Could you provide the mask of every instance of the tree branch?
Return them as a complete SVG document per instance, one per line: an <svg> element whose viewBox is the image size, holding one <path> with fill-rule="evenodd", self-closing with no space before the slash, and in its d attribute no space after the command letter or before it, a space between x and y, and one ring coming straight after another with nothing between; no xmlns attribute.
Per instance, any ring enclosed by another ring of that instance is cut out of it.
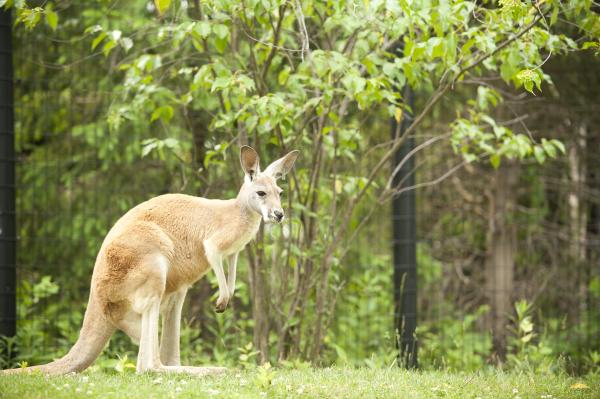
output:
<svg viewBox="0 0 600 399"><path fill-rule="evenodd" d="M262 73L261 75L263 82L266 82L266 78L269 68L277 50L277 46L279 41L279 37L281 32L282 23L285 16L285 12L287 7L287 3L285 3L279 7L279 16L276 27L274 31L273 44L265 62L263 66Z"/></svg>

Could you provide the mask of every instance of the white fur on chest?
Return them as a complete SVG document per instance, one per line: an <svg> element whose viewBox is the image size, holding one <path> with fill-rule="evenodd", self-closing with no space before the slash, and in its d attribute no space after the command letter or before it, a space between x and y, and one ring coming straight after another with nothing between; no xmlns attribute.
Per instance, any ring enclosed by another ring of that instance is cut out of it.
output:
<svg viewBox="0 0 600 399"><path fill-rule="evenodd" d="M260 223L257 223L256 226L246 230L226 249L224 255L231 255L240 252L257 234Z"/></svg>

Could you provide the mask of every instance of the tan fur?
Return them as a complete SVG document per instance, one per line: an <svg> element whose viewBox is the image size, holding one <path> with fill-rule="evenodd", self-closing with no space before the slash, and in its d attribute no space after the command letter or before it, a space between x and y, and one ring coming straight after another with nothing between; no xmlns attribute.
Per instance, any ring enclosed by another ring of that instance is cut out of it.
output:
<svg viewBox="0 0 600 399"><path fill-rule="evenodd" d="M218 311L224 311L235 287L235 264L238 254L257 233L261 219L268 221L280 221L283 216L279 196L280 190L274 181L291 169L298 153L294 152L275 162L261 175L258 154L249 147L241 147L241 164L247 176L237 198L229 200L213 200L180 194L161 195L136 206L119 219L108 233L97 256L92 277L90 298L79 340L66 356L48 365L3 371L6 372L30 371L36 369L53 375L84 370L98 356L115 329L121 329L140 345L137 371L160 371L187 372L202 375L223 370L219 368L183 367L179 365L179 321L182 303L188 288L213 268L219 281ZM163 336L158 349L158 311L163 316ZM222 261L229 260L229 279L225 282Z"/></svg>

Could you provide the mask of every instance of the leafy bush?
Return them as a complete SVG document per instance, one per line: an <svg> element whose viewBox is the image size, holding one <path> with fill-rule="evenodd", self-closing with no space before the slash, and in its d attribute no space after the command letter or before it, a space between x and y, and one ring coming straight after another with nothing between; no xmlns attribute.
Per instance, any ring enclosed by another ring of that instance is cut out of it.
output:
<svg viewBox="0 0 600 399"><path fill-rule="evenodd" d="M474 313L462 315L456 309L449 309L445 312L443 317L436 321L423 323L417 327L416 337L418 344L418 356L420 366L426 369L433 369L442 368L453 370L475 371L482 369L491 353L492 341L490 332L481 332L477 325L489 310L488 306L482 305Z"/></svg>
<svg viewBox="0 0 600 399"><path fill-rule="evenodd" d="M560 357L556 357L552 347L548 345L546 335L539 336L535 329L532 313L533 309L533 305L525 300L521 300L514 303L515 315L512 319L511 334L508 344L507 367L518 371L537 373L551 373L564 371L564 363Z"/></svg>

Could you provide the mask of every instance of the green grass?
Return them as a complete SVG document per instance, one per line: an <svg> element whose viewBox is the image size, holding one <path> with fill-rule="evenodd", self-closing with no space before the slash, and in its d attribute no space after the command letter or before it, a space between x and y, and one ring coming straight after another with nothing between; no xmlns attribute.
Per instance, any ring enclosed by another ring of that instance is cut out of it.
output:
<svg viewBox="0 0 600 399"><path fill-rule="evenodd" d="M109 373L97 371L58 377L47 377L43 375L22 375L0 376L0 398L34 399L39 398L226 398L410 398L485 398L530 399L600 398L600 375L577 378L564 375L533 375L496 372L474 373L420 372L404 371L399 369L387 370L338 368L294 370L288 369L261 369L249 371L234 370L221 376L198 378L181 375L119 373Z"/></svg>

